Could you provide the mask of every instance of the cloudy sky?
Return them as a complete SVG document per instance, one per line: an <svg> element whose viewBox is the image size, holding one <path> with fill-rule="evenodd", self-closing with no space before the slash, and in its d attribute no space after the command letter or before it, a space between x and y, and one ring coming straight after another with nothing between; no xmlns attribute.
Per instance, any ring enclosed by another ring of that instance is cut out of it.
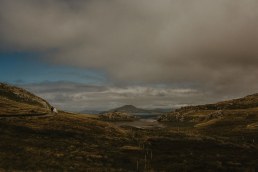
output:
<svg viewBox="0 0 258 172"><path fill-rule="evenodd" d="M168 108L207 103L238 97L258 92L258 0L122 0L43 0L0 0L0 81L9 83L23 87L41 96L59 108L72 111L78 111L86 109L104 110L126 104L133 104L140 107L149 108Z"/></svg>

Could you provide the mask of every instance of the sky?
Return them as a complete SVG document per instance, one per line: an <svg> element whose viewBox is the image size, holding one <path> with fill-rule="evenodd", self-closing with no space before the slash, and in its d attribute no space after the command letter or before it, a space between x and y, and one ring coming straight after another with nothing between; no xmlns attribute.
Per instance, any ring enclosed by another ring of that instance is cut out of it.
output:
<svg viewBox="0 0 258 172"><path fill-rule="evenodd" d="M22 87L42 97L58 108L70 111L95 110L104 110L127 104L131 104L144 108L175 108L183 106L217 102L217 101L240 97L258 92L257 70L258 66L258 0L163 0L97 0L78 0L74 1L66 0L0 0L0 82L5 82Z"/></svg>

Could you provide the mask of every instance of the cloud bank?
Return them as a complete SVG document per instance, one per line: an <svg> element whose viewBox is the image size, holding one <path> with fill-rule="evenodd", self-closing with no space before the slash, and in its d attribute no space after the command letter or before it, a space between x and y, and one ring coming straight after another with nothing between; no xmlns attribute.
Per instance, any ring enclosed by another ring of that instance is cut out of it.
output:
<svg viewBox="0 0 258 172"><path fill-rule="evenodd" d="M122 87L110 86L102 86L82 84L75 83L69 82L42 82L44 83L32 84L21 84L20 86L27 89L32 92L37 94L47 100L53 105L61 109L78 112L85 110L107 110L111 109L128 104L132 104L136 106L149 109L156 108L176 108L182 106L195 104L194 100L198 99L203 102L205 101L204 97L204 93L201 93L196 90L192 89L182 88L181 89L175 88L157 87L137 86Z"/></svg>
<svg viewBox="0 0 258 172"><path fill-rule="evenodd" d="M258 73L258 19L258 1L254 0L184 0L132 0L128 1L124 0L73 1L63 0L0 0L0 42L2 50L33 51L44 53L44 60L59 64L67 64L81 67L105 70L113 83L130 86L136 83L147 84L183 84L194 85L195 89L205 92L210 92L210 96L237 96L258 91L258 83L256 77Z"/></svg>

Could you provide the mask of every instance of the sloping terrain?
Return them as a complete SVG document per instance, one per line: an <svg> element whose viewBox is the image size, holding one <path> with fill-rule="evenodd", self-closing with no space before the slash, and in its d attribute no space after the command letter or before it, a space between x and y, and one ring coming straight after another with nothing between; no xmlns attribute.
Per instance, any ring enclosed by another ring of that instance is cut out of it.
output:
<svg viewBox="0 0 258 172"><path fill-rule="evenodd" d="M120 151L120 147L131 144L126 137L127 133L120 129L105 123L91 119L82 115L75 115L62 113L55 116L36 118L4 119L0 120L0 128L1 132L0 139L0 169L13 171L18 170L27 171L64 171L71 170L82 171L115 168L120 169L127 162L119 162L120 156L124 156L122 151ZM115 167L109 164L114 164L114 160L118 162Z"/></svg>
<svg viewBox="0 0 258 172"><path fill-rule="evenodd" d="M246 147L253 147L257 152L258 144L258 94L253 94L255 95L250 95L243 98L220 102L219 103L204 105L184 107L169 113L163 114L159 119L160 122L164 122L172 126L178 126L178 130L183 130L185 129L179 126L187 126L191 132L194 131L199 135L204 136L218 140L222 142L229 142L235 145L240 145ZM256 158L253 158L257 160L258 154L255 154Z"/></svg>
<svg viewBox="0 0 258 172"><path fill-rule="evenodd" d="M196 126L206 126L209 124L213 124L219 121L223 120L227 120L227 119L231 121L240 120L245 120L251 122L258 122L258 94L253 94L255 95L250 95L243 98L220 102L219 103L203 105L183 107L176 110L172 112L166 113L161 116L160 115L159 121L189 122L196 123L201 123Z"/></svg>
<svg viewBox="0 0 258 172"><path fill-rule="evenodd" d="M241 109L248 109L258 107L258 94L252 94L254 95L249 95L245 97L241 98L224 101L212 104L210 104L194 106L183 107L179 109L180 111L185 110L185 111L188 110L224 110Z"/></svg>
<svg viewBox="0 0 258 172"><path fill-rule="evenodd" d="M101 121L93 115L83 115L61 112L57 115L37 116L35 117L25 116L14 118L4 117L0 118L0 171L116 171L258 171L258 137L257 108L246 108L242 109L229 109L221 110L205 109L177 110L179 113L179 121L172 120L167 123L163 123L168 127L160 128L141 129L127 126L119 127L110 122ZM1 99L6 111L13 113L25 112L35 108L44 109L40 104L30 103L31 100L23 101L24 98L16 98L15 100L5 97ZM184 117L183 121L180 120Z"/></svg>
<svg viewBox="0 0 258 172"><path fill-rule="evenodd" d="M0 115L17 115L22 114L20 115L27 114L36 114L45 113L49 112L50 106L48 102L41 98L21 88L2 83L0 83Z"/></svg>
<svg viewBox="0 0 258 172"><path fill-rule="evenodd" d="M0 171L248 171L258 169L258 146L257 142L249 142L246 140L236 141L230 137L225 138L212 137L196 129L185 127L178 129L178 127L172 126L165 129L151 129L145 130L133 128L120 128L106 122L103 122L80 115L62 113L55 116L36 118L30 118L0 119L0 126L1 133L0 138ZM257 135L254 131L253 137L258 139ZM243 135L246 137L252 135L248 134Z"/></svg>

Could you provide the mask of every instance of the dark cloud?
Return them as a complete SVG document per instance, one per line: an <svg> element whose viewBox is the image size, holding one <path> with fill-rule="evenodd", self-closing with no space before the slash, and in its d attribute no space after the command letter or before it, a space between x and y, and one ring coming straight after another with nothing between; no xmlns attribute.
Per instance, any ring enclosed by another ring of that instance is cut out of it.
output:
<svg viewBox="0 0 258 172"><path fill-rule="evenodd" d="M38 51L45 55L45 59L53 62L88 68L94 68L104 70L108 73L113 82L128 85L137 83L146 84L153 84L162 83L166 84L175 83L179 85L186 83L194 84L200 92L209 92L211 97L240 96L258 91L258 84L256 77L258 73L258 19L258 2L254 0L198 0L194 1L190 0L183 1L179 0L132 0L128 1L122 0L77 1L59 0L0 0L0 43L2 49L14 49L24 51ZM213 98L207 98L208 102Z"/></svg>

